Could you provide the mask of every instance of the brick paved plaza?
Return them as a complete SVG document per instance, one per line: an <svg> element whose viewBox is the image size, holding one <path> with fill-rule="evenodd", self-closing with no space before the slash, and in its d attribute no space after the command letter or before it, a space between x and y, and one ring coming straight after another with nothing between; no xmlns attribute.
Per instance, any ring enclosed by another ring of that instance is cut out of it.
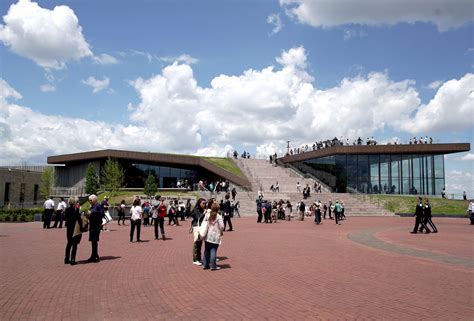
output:
<svg viewBox="0 0 474 321"><path fill-rule="evenodd" d="M414 222L414 218L350 218L339 227L327 219L322 226L315 226L311 220L256 225L254 218L234 219L235 231L226 233L218 254L222 270L206 271L192 264L192 236L188 234L189 220L181 227L166 227L167 241L154 240L152 228L142 228L143 243L129 243L129 228L111 223L112 232L102 232L99 247L100 263L64 265L65 229L42 230L42 223L16 223L0 225L0 255L1 261L0 320L89 320L220 319L264 319L307 320L327 319L418 320L474 320L473 296L474 290L473 229L466 219L434 219L440 234L409 234ZM84 261L90 256L90 245L85 234L78 250L78 261Z"/></svg>

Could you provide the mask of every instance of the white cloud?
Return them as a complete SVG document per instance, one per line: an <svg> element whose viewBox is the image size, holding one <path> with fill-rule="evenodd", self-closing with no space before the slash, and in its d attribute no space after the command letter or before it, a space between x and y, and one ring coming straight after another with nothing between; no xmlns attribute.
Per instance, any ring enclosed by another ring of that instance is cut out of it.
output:
<svg viewBox="0 0 474 321"><path fill-rule="evenodd" d="M43 92L52 92L56 91L56 87L54 85L50 84L44 84L40 86L40 90Z"/></svg>
<svg viewBox="0 0 474 321"><path fill-rule="evenodd" d="M428 86L429 89L436 90L443 84L443 81L439 80L438 80L431 82Z"/></svg>
<svg viewBox="0 0 474 321"><path fill-rule="evenodd" d="M450 0L397 0L399 1L388 0L331 1L318 0L280 0L280 4L289 16L294 18L301 23L308 24L315 27L332 27L342 25L354 24L365 25L394 25L400 23L411 23L420 22L431 23L437 26L439 31L444 31L462 26L465 23L474 19L472 14L473 6L471 0L458 0L454 1Z"/></svg>
<svg viewBox="0 0 474 321"><path fill-rule="evenodd" d="M96 77L91 76L86 79L87 80L82 80L82 83L89 86L93 88L93 93L97 93L103 90L108 88L110 83L110 79L108 77L104 77L104 79L102 80L94 78Z"/></svg>
<svg viewBox="0 0 474 321"><path fill-rule="evenodd" d="M344 29L344 34L343 39L345 40L349 40L353 38L362 38L367 37L367 33L363 32L364 31L359 31L351 29L346 29L345 31Z"/></svg>
<svg viewBox="0 0 474 321"><path fill-rule="evenodd" d="M277 64L257 70L249 69L232 76L222 74L212 79L209 87L199 87L191 66L175 62L153 77L135 79L129 83L138 95L138 102L128 105L129 121L122 124L112 124L40 114L28 108L8 103L6 99L20 99L21 95L3 81L3 94L1 110L6 115L0 118L5 138L0 143L0 159L21 155L22 151L28 151L24 158L47 154L70 153L69 146L74 146L74 151L108 148L222 155L237 144L256 149L258 153L267 155L271 152L286 152L286 140L291 140L292 146L299 146L319 140L343 136L351 139L373 136L374 132L388 130L412 132L419 129L413 124L421 125L425 134L433 135L439 128L438 116L425 124L419 117L427 106L434 106L440 110L450 110L443 114L443 122L459 125L458 114L466 118L465 103L465 88L474 88L468 80L472 75L444 83L428 105L423 105L412 80L393 81L386 72L373 72L343 79L334 87L323 89L314 88L313 77L306 70L306 52L302 46L283 51L276 59ZM90 78L83 83L97 84L97 90L109 87L108 78L100 79ZM448 94L452 97L464 97L460 99L440 99Z"/></svg>
<svg viewBox="0 0 474 321"><path fill-rule="evenodd" d="M201 148L196 151L195 155L203 156L207 156L211 155L219 157L226 157L230 155L234 150L233 146L228 144L224 145L226 146L221 146L214 143L211 143L205 147Z"/></svg>
<svg viewBox="0 0 474 321"><path fill-rule="evenodd" d="M132 50L130 51L133 56L140 56L144 57L149 61L147 62L151 62L158 57L150 53L136 50Z"/></svg>
<svg viewBox="0 0 474 321"><path fill-rule="evenodd" d="M269 24L273 25L272 34L276 34L276 33L280 32L283 26L281 19L279 14L272 14L268 16L266 22Z"/></svg>
<svg viewBox="0 0 474 321"><path fill-rule="evenodd" d="M160 57L159 59L164 62L171 63L177 62L180 63L184 63L189 65L198 63L200 61L199 60L187 54L183 54L177 57Z"/></svg>
<svg viewBox="0 0 474 321"><path fill-rule="evenodd" d="M446 177L445 176L446 192L449 198L451 194L454 194L455 198L461 198L463 191L466 191L468 198L474 198L474 174L470 172L465 172L456 170L452 170L445 173Z"/></svg>
<svg viewBox="0 0 474 321"><path fill-rule="evenodd" d="M5 80L0 78L0 102L3 106L4 103L5 105L8 98L12 98L16 100L18 100L22 98L21 94L20 94L8 84Z"/></svg>
<svg viewBox="0 0 474 321"><path fill-rule="evenodd" d="M92 58L95 64L106 65L117 64L118 62L118 60L114 57L110 55L106 54L100 54L102 55L94 56Z"/></svg>
<svg viewBox="0 0 474 321"><path fill-rule="evenodd" d="M307 68L306 67L306 55L305 48L302 46L296 48L292 48L288 51L283 51L280 57L277 57L276 60L278 63L284 66L290 66L297 67L303 69Z"/></svg>
<svg viewBox="0 0 474 321"><path fill-rule="evenodd" d="M466 161L474 161L474 155L473 153L469 153L460 158L461 160Z"/></svg>
<svg viewBox="0 0 474 321"><path fill-rule="evenodd" d="M66 67L66 62L72 60L78 60L84 57L91 56L92 52L82 33L82 29L76 16L73 10L66 6L57 6L52 10L42 8L35 2L28 0L21 0L16 4L12 4L9 9L7 15L3 16L4 25L0 25L0 39L12 52L32 60L41 67L51 69L62 69Z"/></svg>
<svg viewBox="0 0 474 321"><path fill-rule="evenodd" d="M454 79L447 81L440 86L435 96L428 104L422 105L417 108L416 114L413 118L399 117L398 124L402 130L412 133L435 131L439 132L444 131L463 130L472 127L472 116L474 113L474 74L468 73L458 80Z"/></svg>

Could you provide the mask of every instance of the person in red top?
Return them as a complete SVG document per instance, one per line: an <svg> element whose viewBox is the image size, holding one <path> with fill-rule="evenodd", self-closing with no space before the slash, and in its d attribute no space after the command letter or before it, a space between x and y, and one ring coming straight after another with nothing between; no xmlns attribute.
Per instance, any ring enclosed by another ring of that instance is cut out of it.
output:
<svg viewBox="0 0 474 321"><path fill-rule="evenodd" d="M159 240L158 233L158 224L160 227L161 234L163 240L166 240L164 229L164 218L166 217L167 211L167 207L162 198L161 200L161 196L157 195L156 195L154 200L152 204L152 213L154 220L154 226L155 240Z"/></svg>

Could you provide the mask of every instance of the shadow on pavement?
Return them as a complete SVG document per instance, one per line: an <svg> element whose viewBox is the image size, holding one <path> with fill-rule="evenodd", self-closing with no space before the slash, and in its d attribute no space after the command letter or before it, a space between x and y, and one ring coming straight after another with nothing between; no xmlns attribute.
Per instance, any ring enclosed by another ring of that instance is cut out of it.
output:
<svg viewBox="0 0 474 321"><path fill-rule="evenodd" d="M229 269L232 267L228 264L218 264L217 266L221 268L222 269Z"/></svg>

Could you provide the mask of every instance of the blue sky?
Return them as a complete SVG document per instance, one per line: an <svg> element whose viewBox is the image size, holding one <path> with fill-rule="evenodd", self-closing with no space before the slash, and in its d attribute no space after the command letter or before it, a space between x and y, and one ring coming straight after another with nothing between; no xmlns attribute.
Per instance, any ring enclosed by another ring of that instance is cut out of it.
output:
<svg viewBox="0 0 474 321"><path fill-rule="evenodd" d="M107 148L216 155L223 155L230 149L245 150L263 155L273 151L284 151L288 139L296 145L342 136L350 138L373 136L382 142L407 141L414 136L427 135L440 142L473 142L474 32L472 1L410 1L368 0L353 2L307 0L253 1L23 1L1 1L0 43L1 64L0 131L1 163L44 163L48 155ZM473 151L446 157L447 190L457 194L464 190L474 193Z"/></svg>

